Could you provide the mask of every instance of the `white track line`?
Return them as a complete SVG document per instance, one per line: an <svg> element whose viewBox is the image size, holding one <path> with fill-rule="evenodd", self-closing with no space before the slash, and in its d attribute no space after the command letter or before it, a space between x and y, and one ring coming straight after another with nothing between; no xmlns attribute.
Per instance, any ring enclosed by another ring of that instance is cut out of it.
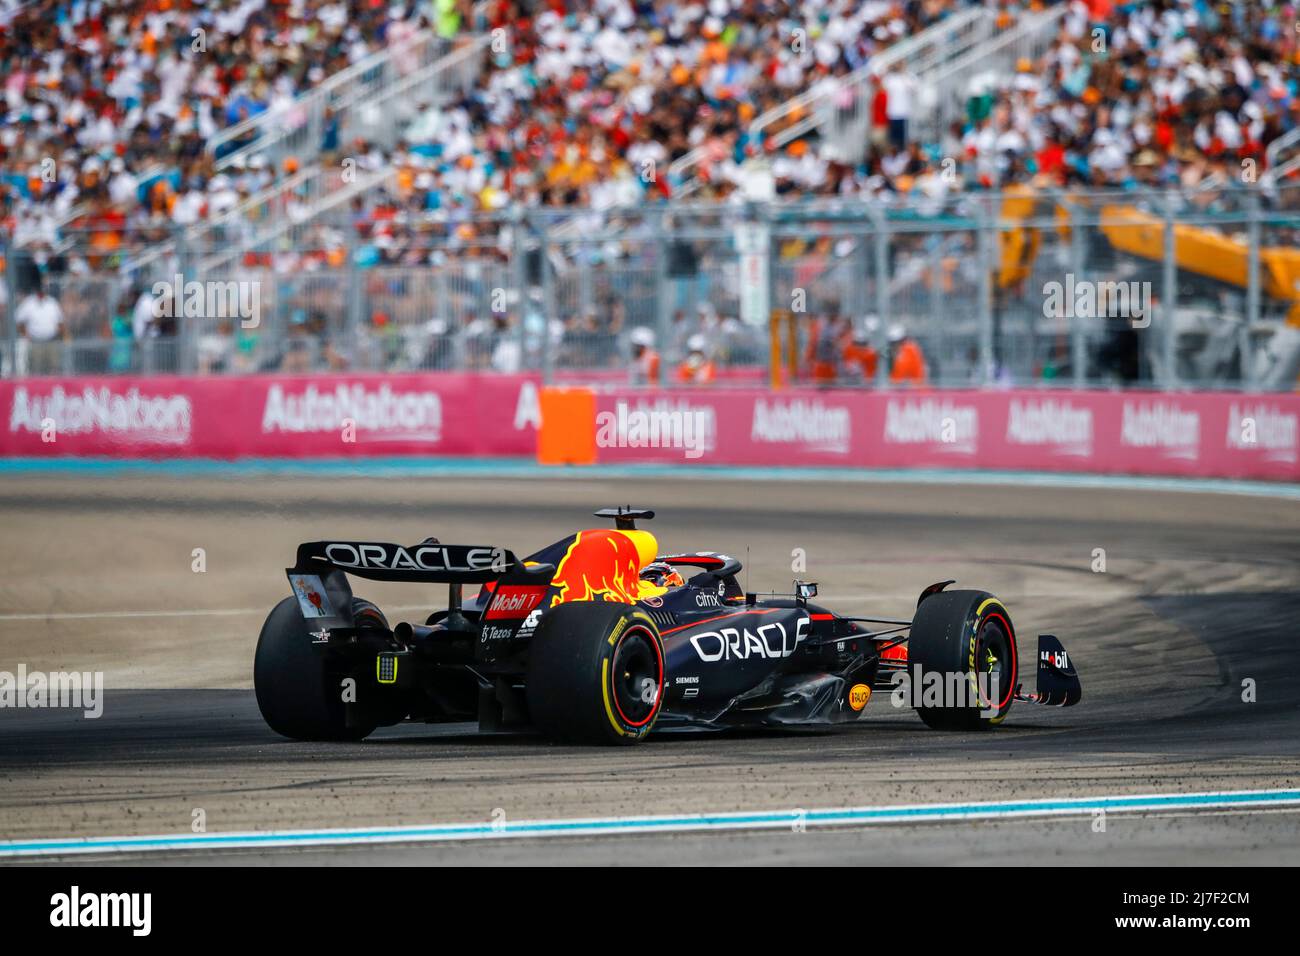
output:
<svg viewBox="0 0 1300 956"><path fill-rule="evenodd" d="M152 610L88 612L24 613L0 614L0 622L7 621L109 619L225 616L234 616L258 614L265 615L269 609L265 607L259 608ZM431 610L432 604L388 606L388 610L394 611Z"/></svg>
<svg viewBox="0 0 1300 956"><path fill-rule="evenodd" d="M58 612L44 613L28 612L0 614L0 623L8 621L102 620L144 618L222 617L226 616L265 615L270 608L145 610L86 612ZM912 591L829 594L825 599L834 604L862 602L914 601L918 592ZM1095 600L1096 592L1092 590L1036 591L1020 594L1016 600L1023 601L1027 598L1062 600ZM434 603L411 605L386 605L381 609L387 612L431 611L438 609ZM766 593L759 591L760 600Z"/></svg>

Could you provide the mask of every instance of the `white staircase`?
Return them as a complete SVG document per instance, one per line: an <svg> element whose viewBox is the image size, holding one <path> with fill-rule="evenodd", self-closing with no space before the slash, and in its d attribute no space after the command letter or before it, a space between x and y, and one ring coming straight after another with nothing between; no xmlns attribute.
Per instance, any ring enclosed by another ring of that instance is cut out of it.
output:
<svg viewBox="0 0 1300 956"><path fill-rule="evenodd" d="M913 128L935 136L961 114L972 77L982 72L1005 73L1013 71L1018 58L1040 56L1052 42L1069 8L1062 6L1025 16L1008 30L997 32L997 11L982 7L965 9L886 49L857 70L833 84L820 85L754 118L748 130L750 141L780 147L815 131L822 140L824 154L847 163L858 163L866 153L872 121L872 82L900 64L919 82L918 103L933 105L928 114L919 114ZM702 146L677 159L668 170L676 198L688 196L702 184L696 172L708 151Z"/></svg>
<svg viewBox="0 0 1300 956"><path fill-rule="evenodd" d="M250 249L264 249L275 240L308 226L318 217L349 202L392 176L391 169L345 173L336 167L311 166L247 198L223 213L201 221L181 231L177 238L153 246L141 256L130 261L130 268L138 272L149 268L164 275L170 269L198 266L202 273L233 266Z"/></svg>
<svg viewBox="0 0 1300 956"><path fill-rule="evenodd" d="M340 145L359 137L388 149L394 146L418 111L471 87L477 81L490 34L463 36L450 44L425 30L334 75L295 102L292 122L274 122L263 114L223 132L208 144L214 153L224 143L237 142L253 131L257 137L219 159L217 168L229 167L239 156L263 155L274 164L292 154L305 163L301 170L232 208L185 231L182 248L204 273L231 267L250 249L265 249L275 241L311 226L319 217L344 207L352 200L391 179L393 169L366 170L316 164L325 125L331 111L340 125ZM158 257L176 254L175 242L155 250Z"/></svg>
<svg viewBox="0 0 1300 956"><path fill-rule="evenodd" d="M318 156L325 131L331 121L338 123L340 145L362 138L388 149L396 144L404 127L422 106L438 104L453 94L470 89L478 78L484 49L492 42L489 34L480 34L447 41L424 29L340 71L297 98L289 109L275 113L269 110L222 130L207 143L208 151L219 155L214 166L221 170L259 154L275 165L291 155L306 165Z"/></svg>
<svg viewBox="0 0 1300 956"><path fill-rule="evenodd" d="M1264 173L1263 180L1266 185L1271 185L1281 181L1300 167L1300 127L1292 130L1270 143L1266 151L1266 169Z"/></svg>
<svg viewBox="0 0 1300 956"><path fill-rule="evenodd" d="M835 84L821 84L755 117L748 130L750 142L764 142L779 147L817 130L830 153L846 162L857 163L864 155L871 121L871 80L901 62L918 78L944 62L985 42L994 30L994 14L984 8L968 8L892 46ZM688 196L702 184L695 171L707 154L707 148L701 146L676 160L668 169L675 197Z"/></svg>
<svg viewBox="0 0 1300 956"><path fill-rule="evenodd" d="M922 117L921 129L936 139L949 124L963 116L973 79L981 75L1003 78L1015 72L1018 61L1023 58L1035 62L1044 55L1055 41L1062 22L1069 12L1068 5L1060 5L1044 11L1025 15L1009 29L989 36L978 44L943 59L921 79L925 97L934 103L929 116Z"/></svg>

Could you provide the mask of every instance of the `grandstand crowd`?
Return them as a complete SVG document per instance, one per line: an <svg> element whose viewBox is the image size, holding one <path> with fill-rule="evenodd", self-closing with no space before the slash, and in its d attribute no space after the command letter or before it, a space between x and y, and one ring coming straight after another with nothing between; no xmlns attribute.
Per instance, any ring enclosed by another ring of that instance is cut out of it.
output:
<svg viewBox="0 0 1300 956"><path fill-rule="evenodd" d="M11 259L22 254L37 279L51 270L114 272L134 281L133 262L184 227L218 216L310 164L358 158L394 174L276 268L327 269L350 259L356 267L437 265L451 246L501 261L508 255L479 217L517 207L614 209L675 200L685 185L667 174L672 162L695 153L691 202L740 198L745 160L767 157L777 197L858 196L885 203L1014 185L1135 187L1240 182L1244 161L1263 171L1266 147L1300 120L1296 4L1264 0L1070 0L1059 33L1042 56L970 83L964 118L935 135L925 133L926 91L903 63L842 94L869 97L872 125L863 160L847 163L813 133L779 146L749 132L754 117L811 89L832 88L890 47L974 4L996 10L1000 30L1057 2L1036 0L510 0L412 2L368 0L34 0L0 6L0 59L4 101L0 130L0 217ZM274 162L254 153L218 170L217 133L263 113L294 123L294 99L330 75L426 28L456 44L472 33L495 30L477 84L446 102L426 104L392 145L344 139L338 124L328 125L316 147Z"/></svg>

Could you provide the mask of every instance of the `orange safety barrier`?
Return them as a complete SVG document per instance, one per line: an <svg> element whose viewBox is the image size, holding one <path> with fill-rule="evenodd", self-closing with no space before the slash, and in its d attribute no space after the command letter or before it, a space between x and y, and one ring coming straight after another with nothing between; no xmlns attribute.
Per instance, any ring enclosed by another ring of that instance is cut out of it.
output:
<svg viewBox="0 0 1300 956"><path fill-rule="evenodd" d="M596 434L596 395L590 388L560 387L542 387L540 394L540 422L537 445L537 462L543 465L584 465L595 464L597 457Z"/></svg>

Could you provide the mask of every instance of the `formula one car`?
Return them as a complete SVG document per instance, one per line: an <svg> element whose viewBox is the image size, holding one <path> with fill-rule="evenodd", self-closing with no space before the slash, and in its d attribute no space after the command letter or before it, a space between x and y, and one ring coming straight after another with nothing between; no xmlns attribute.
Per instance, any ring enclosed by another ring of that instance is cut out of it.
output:
<svg viewBox="0 0 1300 956"><path fill-rule="evenodd" d="M946 590L950 580L923 589L912 621L841 616L812 603L817 584L797 581L788 595L746 593L738 583L740 561L712 551L660 554L653 534L635 527L655 512L618 508L595 512L616 527L579 531L524 559L503 548L443 544L431 537L409 548L388 543L321 541L303 544L287 573L293 593L273 609L260 632L254 667L256 698L267 725L284 736L307 740L359 740L383 724L477 720L481 731L533 727L556 740L586 743L633 743L655 730L836 725L857 719L875 690L888 689L895 703L913 707L929 727L974 731L1001 723L1016 700L1069 707L1081 698L1080 682L1067 653L1053 635L1039 637L1036 693L1021 693L1016 637L1009 613L996 597L980 590ZM448 602L420 624L391 624L377 606L353 595L347 575L378 580L448 584ZM475 597L462 597L466 585L481 585Z"/></svg>

